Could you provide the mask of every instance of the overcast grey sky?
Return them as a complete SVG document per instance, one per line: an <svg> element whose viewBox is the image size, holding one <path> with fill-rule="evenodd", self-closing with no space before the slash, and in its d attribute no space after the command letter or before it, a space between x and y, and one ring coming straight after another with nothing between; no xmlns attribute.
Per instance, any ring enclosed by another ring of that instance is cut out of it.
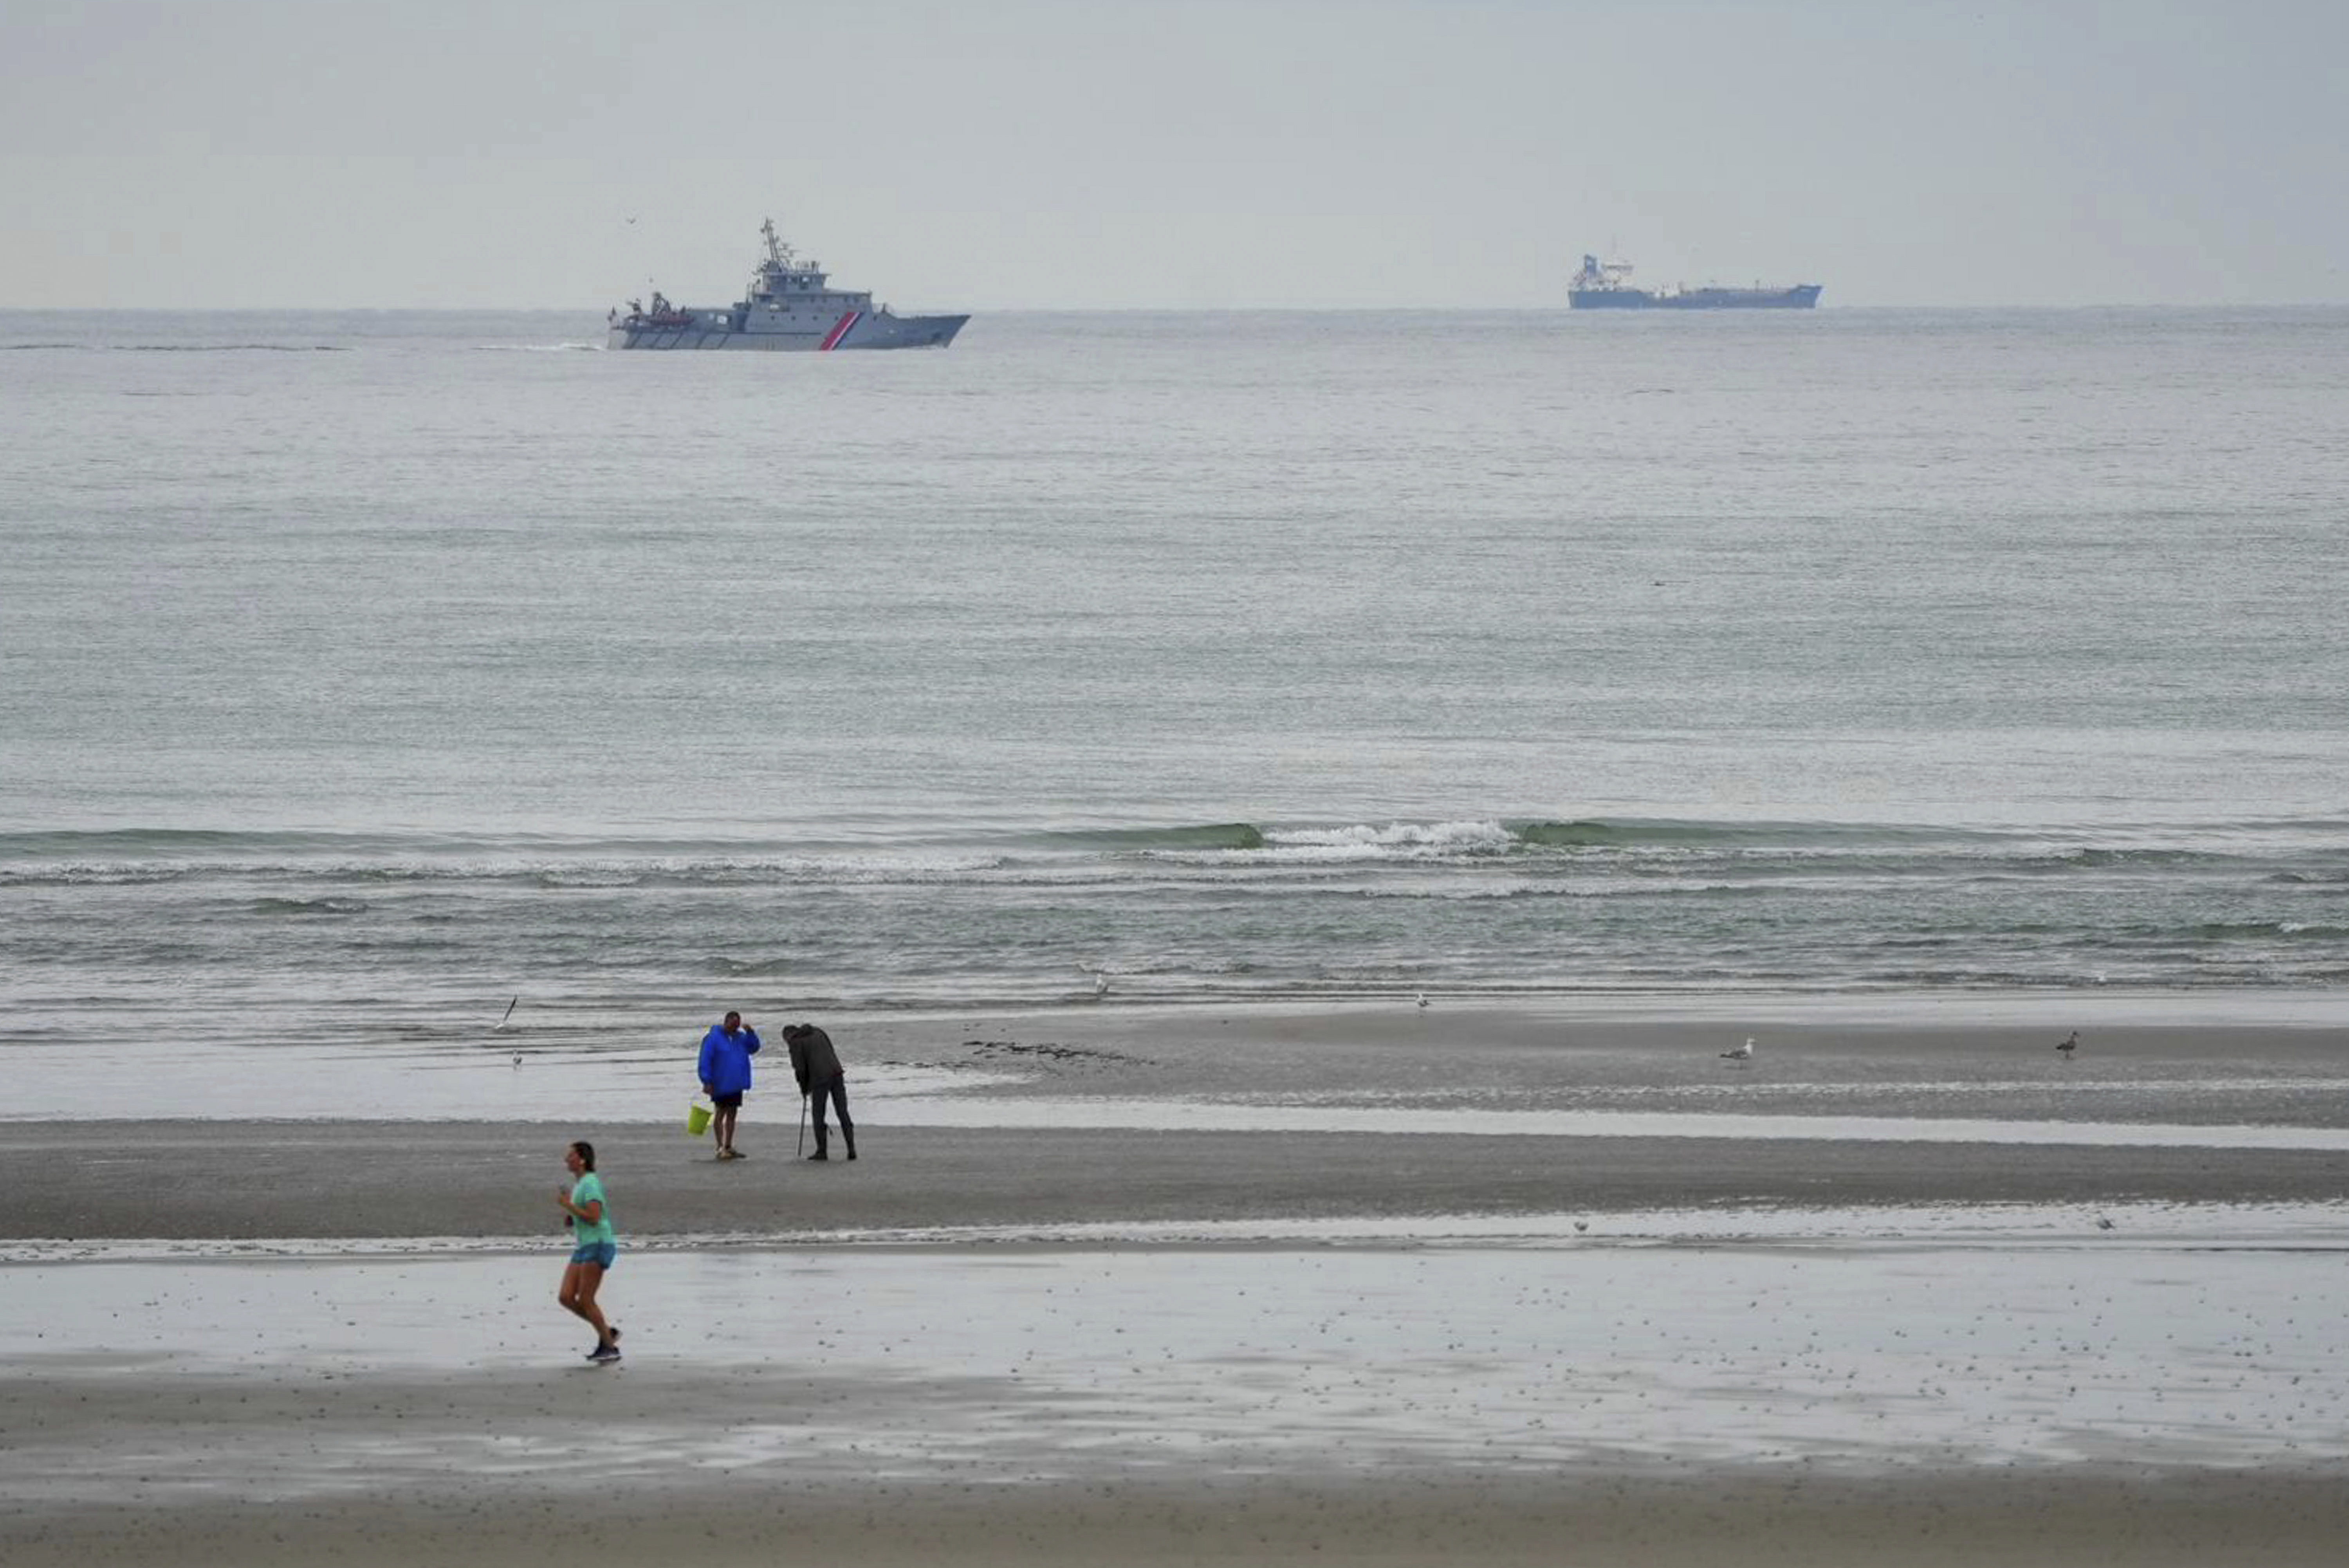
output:
<svg viewBox="0 0 2349 1568"><path fill-rule="evenodd" d="M2344 2L1633 0L10 0L0 11L0 306L605 306L655 280L675 298L706 305L737 297L766 214L845 284L909 307L1556 306L1582 250L1620 251L1645 282L1824 282L1826 306L2349 302L2349 15Z"/></svg>

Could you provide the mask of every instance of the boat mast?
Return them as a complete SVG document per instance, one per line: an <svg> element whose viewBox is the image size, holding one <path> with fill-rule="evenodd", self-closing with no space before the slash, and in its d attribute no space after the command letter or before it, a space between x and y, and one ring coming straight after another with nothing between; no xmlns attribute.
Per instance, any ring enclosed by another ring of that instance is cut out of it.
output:
<svg viewBox="0 0 2349 1568"><path fill-rule="evenodd" d="M765 239L771 264L777 271L787 270L791 260L791 248L781 243L771 217L763 221L761 233Z"/></svg>

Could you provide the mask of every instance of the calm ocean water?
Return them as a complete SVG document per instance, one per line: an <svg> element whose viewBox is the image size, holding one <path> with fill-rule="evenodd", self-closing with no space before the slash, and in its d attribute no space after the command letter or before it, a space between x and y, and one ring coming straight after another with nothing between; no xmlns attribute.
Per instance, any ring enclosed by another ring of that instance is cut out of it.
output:
<svg viewBox="0 0 2349 1568"><path fill-rule="evenodd" d="M2130 986L2323 989L2349 979L2349 312L1826 312L1619 320L1557 314L981 316L950 352L792 357L604 354L599 315L0 316L0 1045L93 1047L125 1031L185 1040L421 1039L494 1015L512 993L593 1031L689 1033L716 1011L908 1007L1114 998Z"/></svg>

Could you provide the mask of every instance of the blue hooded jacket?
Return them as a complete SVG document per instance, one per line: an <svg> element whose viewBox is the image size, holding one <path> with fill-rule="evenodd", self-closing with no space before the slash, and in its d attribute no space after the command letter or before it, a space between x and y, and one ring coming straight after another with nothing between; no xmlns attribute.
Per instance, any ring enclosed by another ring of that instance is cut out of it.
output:
<svg viewBox="0 0 2349 1568"><path fill-rule="evenodd" d="M752 1085L750 1056L761 1049L761 1043L755 1030L745 1024L730 1036L722 1023L711 1027L701 1043L698 1062L698 1077L719 1096L746 1093Z"/></svg>

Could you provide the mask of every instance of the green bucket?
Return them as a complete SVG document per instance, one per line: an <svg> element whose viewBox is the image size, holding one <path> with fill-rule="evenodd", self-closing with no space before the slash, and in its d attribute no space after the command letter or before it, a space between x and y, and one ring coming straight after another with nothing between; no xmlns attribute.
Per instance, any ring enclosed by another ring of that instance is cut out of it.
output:
<svg viewBox="0 0 2349 1568"><path fill-rule="evenodd" d="M707 1133L713 1116L713 1106L706 1101L697 1100L689 1104L686 1126L689 1136L698 1137Z"/></svg>

